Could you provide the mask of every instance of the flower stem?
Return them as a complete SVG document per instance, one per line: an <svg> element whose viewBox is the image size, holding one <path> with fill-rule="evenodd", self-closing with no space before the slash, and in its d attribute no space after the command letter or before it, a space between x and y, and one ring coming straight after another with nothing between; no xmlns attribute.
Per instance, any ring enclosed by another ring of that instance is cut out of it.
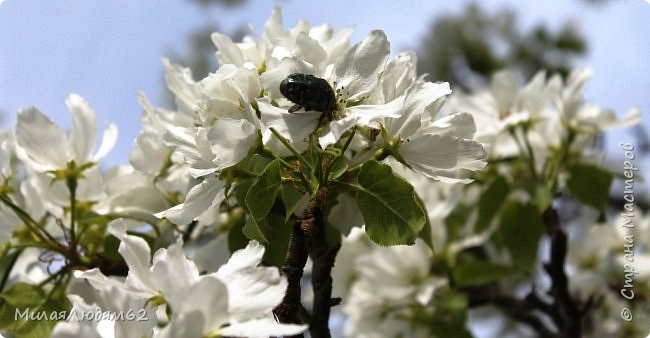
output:
<svg viewBox="0 0 650 338"><path fill-rule="evenodd" d="M537 176L536 171L532 149L527 141L528 141L526 137L526 145L528 148L525 147L519 139L514 128L509 128L509 132L511 136L515 142L522 156L525 156L532 176L535 177Z"/></svg>
<svg viewBox="0 0 650 338"><path fill-rule="evenodd" d="M22 253L22 249L19 249L14 253L9 262L8 262L1 280L0 281L0 292L3 292L12 270L19 257Z"/></svg>
<svg viewBox="0 0 650 338"><path fill-rule="evenodd" d="M311 170L313 169L311 165L297 150L280 134L274 128L270 128L271 132L275 135L286 148L304 165Z"/></svg>
<svg viewBox="0 0 650 338"><path fill-rule="evenodd" d="M528 134L527 132L524 132L524 140L526 148L528 152L529 156L531 171L533 175L533 177L537 177L536 166L536 162L535 157L532 146L529 139Z"/></svg>
<svg viewBox="0 0 650 338"><path fill-rule="evenodd" d="M76 240L77 242L76 233L76 199L77 181L77 177L67 177L66 182L70 194L70 243L72 248L76 247Z"/></svg>
<svg viewBox="0 0 650 338"><path fill-rule="evenodd" d="M264 150L264 154L266 154L271 157L272 157L280 162L279 163L287 169L291 171L297 172L297 175L303 184L305 189L309 191L310 189L310 185L309 181L301 170L295 170L295 169L291 164L287 162L283 159L275 154L270 150L268 150L265 146Z"/></svg>
<svg viewBox="0 0 650 338"><path fill-rule="evenodd" d="M41 227L31 216L21 208L15 204L11 200L7 195L0 194L0 200L11 209L32 232L35 235L44 243L48 243L52 244L57 242L55 238Z"/></svg>

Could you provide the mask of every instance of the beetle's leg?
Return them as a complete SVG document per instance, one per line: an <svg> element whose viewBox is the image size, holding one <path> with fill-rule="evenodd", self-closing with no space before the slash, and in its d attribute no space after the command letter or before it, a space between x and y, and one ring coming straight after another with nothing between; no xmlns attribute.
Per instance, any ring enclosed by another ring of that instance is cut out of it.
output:
<svg viewBox="0 0 650 338"><path fill-rule="evenodd" d="M296 104L292 106L288 109L289 114L290 113L293 113L301 109L303 107L297 104Z"/></svg>

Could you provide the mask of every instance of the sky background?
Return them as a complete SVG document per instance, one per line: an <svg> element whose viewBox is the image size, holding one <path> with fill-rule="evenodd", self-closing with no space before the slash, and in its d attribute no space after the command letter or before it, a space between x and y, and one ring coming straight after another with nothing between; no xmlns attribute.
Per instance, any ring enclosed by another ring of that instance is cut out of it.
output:
<svg viewBox="0 0 650 338"><path fill-rule="evenodd" d="M249 22L261 31L276 2L248 0L244 6L231 9L216 6L208 10L185 0L123 0L103 1L69 0L46 1L38 0L6 0L0 7L0 127L5 130L14 126L16 113L21 108L34 105L65 128L70 127L71 117L63 102L69 93L78 93L88 100L97 113L100 127L110 120L118 125L120 135L116 147L103 162L104 167L125 163L139 130L141 109L137 100L138 91L143 91L155 105L164 105L162 56L184 54L189 45L187 39L192 31L208 23L216 23L222 32L229 33ZM517 10L519 23L527 28L543 21L555 29L568 20L574 20L589 42L588 56L576 66L590 66L595 72L585 91L586 99L624 114L631 106L640 106L644 112L643 124L650 127L650 4L643 0L612 0L602 5L590 6L579 0L525 1L490 0L479 2L490 14L505 7ZM281 1L285 27L293 27L300 17L315 25L327 22L335 28L354 27L352 42L361 41L372 29L379 28L387 32L393 53L417 48L433 19L440 14L460 13L470 1L411 1L401 2L328 0L315 2L299 1ZM608 154L615 161L623 155L615 146L620 141L634 141L629 131L609 133L607 142Z"/></svg>

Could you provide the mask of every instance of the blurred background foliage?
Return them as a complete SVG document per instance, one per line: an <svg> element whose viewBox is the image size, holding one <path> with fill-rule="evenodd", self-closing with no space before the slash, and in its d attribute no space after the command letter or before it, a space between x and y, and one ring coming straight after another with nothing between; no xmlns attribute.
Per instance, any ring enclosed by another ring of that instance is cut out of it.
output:
<svg viewBox="0 0 650 338"><path fill-rule="evenodd" d="M587 43L573 22L565 23L561 29L554 31L540 23L528 31L522 31L517 21L517 16L514 11L505 9L491 15L486 12L477 4L471 4L466 7L462 14L455 16L441 16L433 20L427 35L422 39L418 51L418 71L429 74L430 79L443 80L466 90L476 89L487 84L492 74L505 67L517 70L523 78L527 79L542 68L549 72L567 75L574 60L584 55L587 50Z"/></svg>

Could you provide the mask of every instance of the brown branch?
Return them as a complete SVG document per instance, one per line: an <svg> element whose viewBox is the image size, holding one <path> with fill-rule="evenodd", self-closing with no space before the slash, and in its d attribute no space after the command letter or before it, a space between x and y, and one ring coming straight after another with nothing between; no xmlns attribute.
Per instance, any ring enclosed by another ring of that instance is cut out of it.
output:
<svg viewBox="0 0 650 338"><path fill-rule="evenodd" d="M324 201L326 200L327 188L321 188L318 192L305 211L301 224L301 228L305 236L307 250L313 262L312 281L312 286L314 293L313 307L309 330L312 338L327 338L331 337L329 326L330 308L338 302L331 299L332 287L332 282L331 273L340 245L329 248L325 234L325 226L322 213Z"/></svg>
<svg viewBox="0 0 650 338"><path fill-rule="evenodd" d="M556 209L548 208L543 215L547 234L550 238L550 260L543 266L551 280L551 287L549 293L553 300L549 303L539 298L533 289L524 299L519 299L507 294L502 293L498 285L493 283L467 288L459 289L468 296L468 306L473 307L488 305L493 305L499 308L510 317L528 325L536 331L541 337L550 338L577 338L582 337L584 324L595 304L593 297L583 305L572 297L569 291L569 282L565 270L565 264L568 247L568 241L566 233L562 230ZM556 327L549 327L549 323L542 320L545 315Z"/></svg>
<svg viewBox="0 0 650 338"><path fill-rule="evenodd" d="M469 307L478 307L488 305L494 305L510 317L523 323L528 325L538 333L540 337L545 338L561 338L549 328L547 326L539 314L545 312L539 308L540 304L536 303L536 301L529 297L522 299L518 299L512 296L502 293L497 284L488 284L479 286L462 288L459 290L467 295Z"/></svg>
<svg viewBox="0 0 650 338"><path fill-rule="evenodd" d="M281 269L282 274L286 276L288 281L287 290L282 301L273 311L281 323L290 323L299 324L303 323L300 315L303 309L301 302L301 288L300 283L308 255L305 243L305 238L301 226L302 221L299 221L294 224L292 233L290 237L288 250L285 262ZM301 334L293 337L304 337Z"/></svg>
<svg viewBox="0 0 650 338"><path fill-rule="evenodd" d="M551 239L550 257L550 261L543 266L550 277L552 282L550 293L554 300L553 307L559 315L555 322L559 329L561 337L582 337L582 324L584 315L579 306L570 295L568 279L564 270L565 261L567 252L567 236L561 228L559 223L559 219L556 209L550 208L545 211L544 216L547 232Z"/></svg>

